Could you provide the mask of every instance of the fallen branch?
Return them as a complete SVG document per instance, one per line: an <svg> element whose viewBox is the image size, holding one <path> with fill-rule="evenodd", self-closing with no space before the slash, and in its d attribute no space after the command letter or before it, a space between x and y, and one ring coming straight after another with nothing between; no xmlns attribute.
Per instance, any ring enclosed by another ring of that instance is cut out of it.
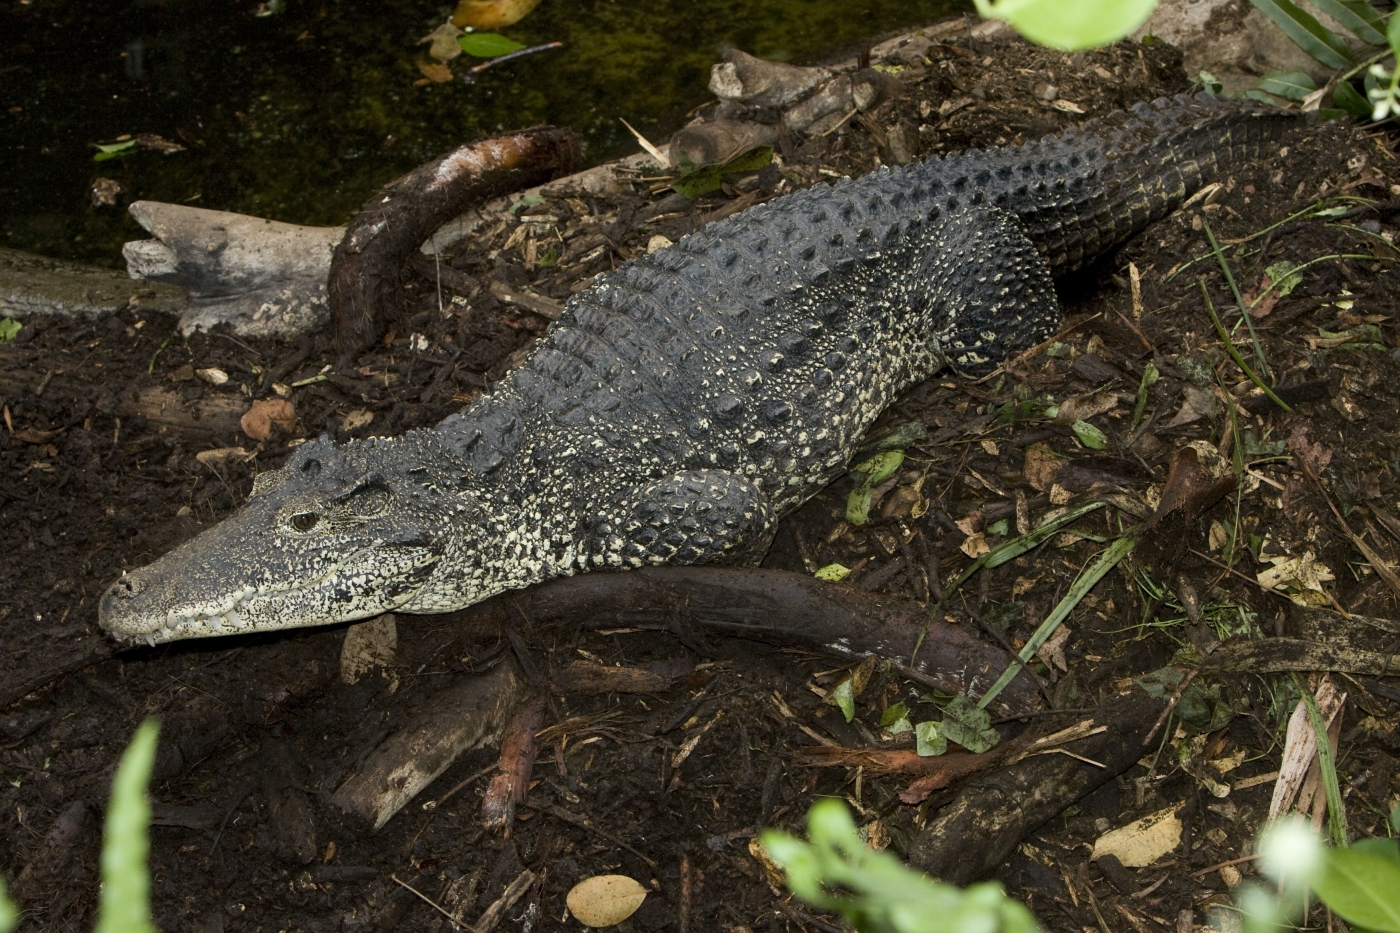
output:
<svg viewBox="0 0 1400 933"><path fill-rule="evenodd" d="M620 573L596 573L569 578L498 597L463 611L463 622L490 628L519 624L522 617L535 624L556 624L594 628L626 627L670 630L684 641L705 633L732 635L782 645L801 644L844 659L858 659L873 655L889 660L902 675L943 692L980 696L1011 661L1010 655L948 624L932 624L913 668L895 659L908 659L927 623L927 609L911 601L827 583L806 575L782 571L713 567L658 567ZM1033 679L1020 672L992 707L997 715L1013 715L1041 708Z"/></svg>
<svg viewBox="0 0 1400 933"><path fill-rule="evenodd" d="M349 224L333 255L328 282L329 305L341 354L349 358L378 340L384 328L381 316L398 305L403 269L408 256L444 223L491 198L546 182L570 170L578 150L571 133L561 130L541 127L463 146L410 172L379 190Z"/></svg>

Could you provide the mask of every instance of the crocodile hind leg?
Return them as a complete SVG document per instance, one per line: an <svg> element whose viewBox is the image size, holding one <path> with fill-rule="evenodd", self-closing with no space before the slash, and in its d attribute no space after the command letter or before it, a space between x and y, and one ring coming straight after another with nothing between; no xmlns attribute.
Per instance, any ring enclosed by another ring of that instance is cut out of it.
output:
<svg viewBox="0 0 1400 933"><path fill-rule="evenodd" d="M602 518L595 525L591 549L596 565L641 567L647 564L756 563L767 553L777 524L771 505L762 490L741 475L725 470L684 471L616 496L612 513L617 519Z"/></svg>
<svg viewBox="0 0 1400 933"><path fill-rule="evenodd" d="M961 371L985 371L989 365L1028 348L1055 334L1062 318L1048 264L1022 230L1013 214L995 207L977 207L946 217L931 230L930 242L919 264L919 280L934 284L928 295L934 332L934 353Z"/></svg>

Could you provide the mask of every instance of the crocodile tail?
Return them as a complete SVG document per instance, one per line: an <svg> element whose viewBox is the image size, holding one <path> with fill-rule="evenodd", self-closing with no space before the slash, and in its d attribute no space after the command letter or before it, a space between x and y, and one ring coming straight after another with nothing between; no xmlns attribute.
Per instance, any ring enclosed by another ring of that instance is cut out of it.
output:
<svg viewBox="0 0 1400 933"><path fill-rule="evenodd" d="M1197 191L1264 152L1305 117L1304 113L1273 108L1255 101L1183 95L1140 104L1034 143L929 161L923 168L943 178L957 179L975 168L985 200L1015 213L1029 239L1042 252L1055 276L1081 268L1135 236L1153 222L1176 210Z"/></svg>

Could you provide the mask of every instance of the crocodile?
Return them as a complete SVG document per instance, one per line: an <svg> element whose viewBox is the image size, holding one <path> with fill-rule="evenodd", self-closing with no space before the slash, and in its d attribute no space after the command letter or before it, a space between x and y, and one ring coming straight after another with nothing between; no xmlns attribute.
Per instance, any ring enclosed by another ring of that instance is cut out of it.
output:
<svg viewBox="0 0 1400 933"><path fill-rule="evenodd" d="M511 589L585 571L635 568L653 564L756 563L769 549L777 522L844 472L869 426L906 389L947 367L975 374L1056 334L1060 319L1053 279L1100 258L1183 204L1194 192L1279 139L1299 115L1251 103L1184 96L1159 99L1027 145L963 152L795 192L745 210L601 276L572 299L526 360L477 401L429 429L338 444L324 436L298 446L282 468L260 474L243 509L147 566L121 576L99 602L100 625L120 640L149 642L343 622L385 612L438 613L456 610Z"/></svg>

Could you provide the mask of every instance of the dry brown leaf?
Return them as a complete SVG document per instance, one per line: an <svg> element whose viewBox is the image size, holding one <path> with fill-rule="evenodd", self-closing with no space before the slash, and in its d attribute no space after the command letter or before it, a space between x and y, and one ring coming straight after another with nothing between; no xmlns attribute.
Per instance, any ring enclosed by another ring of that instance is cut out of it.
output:
<svg viewBox="0 0 1400 933"><path fill-rule="evenodd" d="M1100 393L1071 398L1060 404L1055 419L1056 424L1067 425L1103 414L1115 408L1120 398L1115 393Z"/></svg>
<svg viewBox="0 0 1400 933"><path fill-rule="evenodd" d="M242 447L228 447L226 448L215 448L199 452L195 456L197 461L207 466L214 467L219 467L231 462L244 462L254 458L255 454Z"/></svg>
<svg viewBox="0 0 1400 933"><path fill-rule="evenodd" d="M1309 425L1303 424L1294 428L1287 441L1288 450L1295 456L1303 470L1309 475L1315 478L1321 476L1322 472L1330 463L1332 456L1332 451L1319 442L1314 443L1308 440Z"/></svg>
<svg viewBox="0 0 1400 933"><path fill-rule="evenodd" d="M427 62L419 61L417 66L421 73L430 81L434 83L450 83L453 79L453 73L447 65L436 62Z"/></svg>
<svg viewBox="0 0 1400 933"><path fill-rule="evenodd" d="M1045 492L1053 485L1055 478L1065 461L1046 445L1039 443L1029 445L1026 449L1023 467L1023 475L1026 481L1039 492Z"/></svg>
<svg viewBox="0 0 1400 933"><path fill-rule="evenodd" d="M257 441L267 441L272 435L272 429L275 425L290 433L296 427L296 417L294 408L291 402L284 399L262 399L254 402L247 412L240 418L240 425L245 434Z"/></svg>
<svg viewBox="0 0 1400 933"><path fill-rule="evenodd" d="M352 625L346 631L340 658L340 671L342 681L347 684L354 684L367 674L377 669L387 669L393 664L397 647L396 618L391 614L386 614Z"/></svg>
<svg viewBox="0 0 1400 933"><path fill-rule="evenodd" d="M14 433L14 437L20 441L32 444L45 444L51 441L59 435L60 431L44 430L33 428L26 428Z"/></svg>
<svg viewBox="0 0 1400 933"><path fill-rule="evenodd" d="M598 928L616 925L631 916L641 906L647 895L647 889L634 879L624 875L597 875L580 882L571 889L565 900L570 912L578 921L586 926Z"/></svg>
<svg viewBox="0 0 1400 933"><path fill-rule="evenodd" d="M1049 668L1057 667L1064 672L1068 671L1064 650L1072 633L1069 626L1061 623L1035 654Z"/></svg>
<svg viewBox="0 0 1400 933"><path fill-rule="evenodd" d="M372 422L374 415L372 411L360 407L349 412L343 417L341 425L342 431L349 432L368 425Z"/></svg>
<svg viewBox="0 0 1400 933"><path fill-rule="evenodd" d="M990 547L986 541L984 532L978 532L967 537L959 546L963 553L970 558L975 559L990 551Z"/></svg>
<svg viewBox="0 0 1400 933"><path fill-rule="evenodd" d="M1305 701L1299 700L1288 724L1283 755L1269 810L1269 818L1274 819L1291 809L1317 756L1317 737ZM1325 676L1314 694L1322 719L1330 725L1338 717L1347 694L1338 691L1329 676Z"/></svg>
<svg viewBox="0 0 1400 933"><path fill-rule="evenodd" d="M1114 855L1127 867L1141 868L1150 865L1176 848L1180 841L1182 830L1182 822L1176 815L1180 805L1161 810L1105 834L1096 840L1090 859L1095 860L1107 855Z"/></svg>

